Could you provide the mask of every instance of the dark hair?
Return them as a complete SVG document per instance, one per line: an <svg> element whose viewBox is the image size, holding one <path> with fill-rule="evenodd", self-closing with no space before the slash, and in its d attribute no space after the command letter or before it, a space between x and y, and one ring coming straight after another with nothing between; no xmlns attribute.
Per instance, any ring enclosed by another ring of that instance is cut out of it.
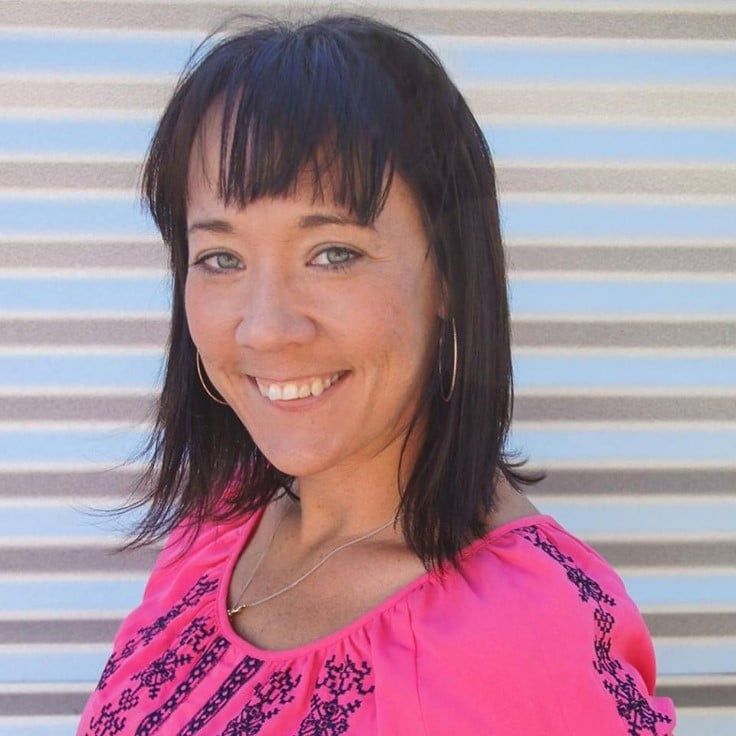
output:
<svg viewBox="0 0 736 736"><path fill-rule="evenodd" d="M148 508L132 547L159 539L186 518L196 527L205 520L231 518L261 508L294 481L265 459L232 409L213 402L204 392L196 375L195 350L187 325L183 300L187 266L186 200L190 153L205 116L215 103L224 105L218 190L225 201L243 206L261 197L292 193L300 173L314 166L315 195L321 192L327 176L334 199L368 225L381 211L395 171L411 187L423 215L431 250L447 296L448 319L443 328L444 392L452 364L452 318L458 334L458 380L450 402L442 400L442 377L436 366L428 380L412 431L421 415L426 433L405 487L400 488L402 528L408 543L428 567L456 560L460 549L485 533L487 515L494 506L496 482L502 474L517 488L530 481L504 451L512 408L512 376L506 278L493 166L486 141L469 108L432 51L412 35L368 18L352 16L328 16L302 25L268 22L219 40L196 57L180 81L154 135L143 173L143 195L170 251L173 286L172 322L164 385L149 446L150 462L138 504Z"/></svg>

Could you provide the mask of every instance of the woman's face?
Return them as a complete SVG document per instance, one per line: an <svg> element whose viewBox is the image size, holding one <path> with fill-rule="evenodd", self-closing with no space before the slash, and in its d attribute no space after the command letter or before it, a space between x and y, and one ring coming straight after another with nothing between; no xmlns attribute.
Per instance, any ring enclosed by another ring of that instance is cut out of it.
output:
<svg viewBox="0 0 736 736"><path fill-rule="evenodd" d="M417 206L406 184L396 176L384 209L371 227L363 227L331 201L313 201L312 187L298 187L293 197L260 199L243 208L224 205L216 191L219 139L205 135L202 151L194 151L189 183L188 218L189 267L185 296L188 325L210 380L239 417L264 455L281 471L302 478L342 466L354 468L387 452L389 458L403 440L437 350L437 320L441 313L438 281Z"/></svg>

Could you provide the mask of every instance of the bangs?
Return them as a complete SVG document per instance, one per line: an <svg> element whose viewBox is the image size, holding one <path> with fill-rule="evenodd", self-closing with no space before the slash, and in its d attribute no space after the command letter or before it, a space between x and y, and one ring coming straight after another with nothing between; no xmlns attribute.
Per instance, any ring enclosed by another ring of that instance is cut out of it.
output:
<svg viewBox="0 0 736 736"><path fill-rule="evenodd" d="M263 196L287 196L298 186L312 185L314 200L328 200L351 213L360 223L369 224L378 216L388 195L396 163L404 157L400 122L404 104L393 80L372 54L341 34L326 33L319 27L306 27L298 33L285 28L243 48L241 39L226 40L212 49L198 69L185 81L175 140L169 155L178 159L190 157L197 136L204 136L204 127L212 119L219 128L220 147L217 189L223 201L243 206ZM186 190L180 193L186 202Z"/></svg>

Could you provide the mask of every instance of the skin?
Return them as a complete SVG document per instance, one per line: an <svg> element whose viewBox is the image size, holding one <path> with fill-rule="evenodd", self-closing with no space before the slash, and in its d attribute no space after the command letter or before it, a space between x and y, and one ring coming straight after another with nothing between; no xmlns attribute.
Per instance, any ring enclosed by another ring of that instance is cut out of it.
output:
<svg viewBox="0 0 736 736"><path fill-rule="evenodd" d="M262 553L264 558L243 600L254 600L273 592L305 572L337 545L373 529L395 516L398 501L397 472L401 449L426 376L437 354L438 328L443 315L442 293L416 202L406 183L395 177L385 207L371 227L360 227L347 212L329 199L314 201L311 188L299 183L293 196L260 199L243 208L225 205L216 192L220 126L210 124L192 153L188 198L189 264L185 296L188 324L209 379L247 428L257 445L275 466L296 477L300 504L284 499L272 503L237 563L230 586L230 604L236 601ZM398 528L389 527L374 538L343 551L294 589L265 604L241 612L232 620L237 633L255 644L268 649L285 649L313 640L340 628L425 571L420 562L407 548ZM263 397L256 382L303 384L313 377L337 375L341 378L320 395L286 402ZM516 508L513 501L503 504L503 519ZM416 447L416 436L407 453L409 467Z"/></svg>

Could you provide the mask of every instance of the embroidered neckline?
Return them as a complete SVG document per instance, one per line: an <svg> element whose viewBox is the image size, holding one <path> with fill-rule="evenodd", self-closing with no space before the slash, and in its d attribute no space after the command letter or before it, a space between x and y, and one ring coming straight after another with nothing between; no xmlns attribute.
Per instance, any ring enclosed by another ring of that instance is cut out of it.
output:
<svg viewBox="0 0 736 736"><path fill-rule="evenodd" d="M220 633L239 651L259 659L277 661L297 659L329 648L336 643L349 638L357 631L364 629L390 609L395 607L425 585L441 582L446 576L458 573L451 567L442 573L435 570L426 571L402 587L343 627L323 636L295 647L283 649L264 649L243 638L234 630L226 612L228 591L234 568L244 549L248 545L263 517L265 510L261 509L248 520L241 529L233 530L239 536L236 548L227 556L216 593L215 614ZM544 526L551 525L558 529L559 525L550 515L534 514L509 521L492 529L484 536L470 543L460 553L460 560L464 562L505 535L532 524Z"/></svg>

